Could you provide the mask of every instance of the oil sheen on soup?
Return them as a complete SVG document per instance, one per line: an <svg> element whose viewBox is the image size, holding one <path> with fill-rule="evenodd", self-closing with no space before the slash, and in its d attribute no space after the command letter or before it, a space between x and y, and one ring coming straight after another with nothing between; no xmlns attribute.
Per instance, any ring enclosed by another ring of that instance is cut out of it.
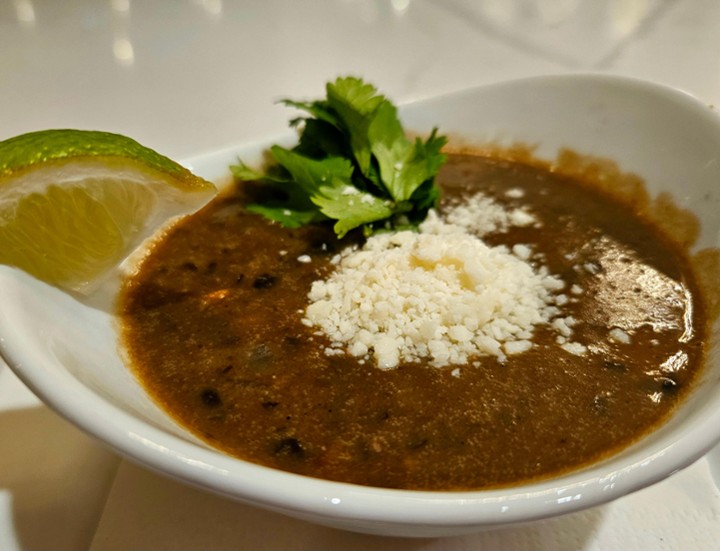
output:
<svg viewBox="0 0 720 551"><path fill-rule="evenodd" d="M330 227L319 225L290 230L244 210L253 186L240 183L196 214L173 227L126 282L120 303L124 341L134 370L153 398L185 427L216 448L249 461L314 477L380 487L433 490L481 489L512 485L564 473L608 456L648 433L666 418L688 390L702 363L705 314L686 255L657 229L626 206L589 185L539 166L482 155L451 154L437 179L444 192L439 215L480 196L516 219L484 230L482 241L490 247L500 247L561 281L548 320L535 324L522 345L497 354L474 354L460 364L401 359L389 369L380 369L371 356L349 353L305 319L311 286L338 271L336 255L346 247L362 245L362 237L352 235L338 242Z"/></svg>

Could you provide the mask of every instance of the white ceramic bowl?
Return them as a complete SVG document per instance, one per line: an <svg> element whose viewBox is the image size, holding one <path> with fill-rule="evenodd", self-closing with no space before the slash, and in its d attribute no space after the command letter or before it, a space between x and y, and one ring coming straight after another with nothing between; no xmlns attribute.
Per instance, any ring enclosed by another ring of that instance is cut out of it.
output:
<svg viewBox="0 0 720 551"><path fill-rule="evenodd" d="M502 490L463 492L426 492L390 490L330 482L277 471L234 459L207 447L170 420L148 397L121 360L111 308L92 308L13 269L0 266L0 349L8 364L35 393L64 417L135 461L173 477L226 496L303 519L348 530L397 536L436 536L463 533L568 513L612 500L663 479L701 457L720 437L720 395L715 388L720 375L720 356L714 348L699 386L667 424L625 451L591 467L547 481ZM646 179L650 193L670 192L678 204L695 212L703 224L698 247L718 247L720 240L720 119L711 109L683 93L642 82L606 76L560 76L508 82L418 102L401 109L406 128L426 130L437 124L443 131L481 143L492 141L536 143L538 156L553 159L559 148L567 146L583 153L614 159L624 171L632 171ZM228 166L240 152L245 159L258 155L264 144L254 144L205 155L189 162L196 173L215 180L227 177ZM713 338L716 342L720 328L716 323Z"/></svg>

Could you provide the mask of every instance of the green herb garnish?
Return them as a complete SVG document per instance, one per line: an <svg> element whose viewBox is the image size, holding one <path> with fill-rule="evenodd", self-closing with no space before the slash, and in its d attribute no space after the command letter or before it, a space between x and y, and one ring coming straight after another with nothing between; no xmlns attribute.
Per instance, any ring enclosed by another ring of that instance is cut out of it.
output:
<svg viewBox="0 0 720 551"><path fill-rule="evenodd" d="M264 173L254 171L242 162L230 167L236 178L249 181L262 181L283 191L282 198L249 205L248 209L291 228L326 220L334 220L335 233L341 238L350 230L361 227L367 236L377 230L418 225L426 216L428 210L436 205L440 194L434 178L447 157L440 152L447 140L434 129L426 141L407 138L397 115L397 108L371 85L356 77L342 77L326 85L327 99L312 102L280 101L286 105L304 111L307 115L292 120L290 125L300 129L299 143L291 150L275 145L269 150L275 163Z"/></svg>

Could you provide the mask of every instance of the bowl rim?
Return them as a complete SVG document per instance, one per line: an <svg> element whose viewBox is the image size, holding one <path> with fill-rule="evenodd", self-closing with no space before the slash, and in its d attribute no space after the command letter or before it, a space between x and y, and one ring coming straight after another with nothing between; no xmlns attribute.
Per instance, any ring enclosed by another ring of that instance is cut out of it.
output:
<svg viewBox="0 0 720 551"><path fill-rule="evenodd" d="M424 491L391 489L357 485L308 477L253 464L191 442L146 423L111 403L70 375L43 368L43 360L23 334L12 330L12 324L0 308L0 326L7 329L0 337L0 354L15 373L42 401L79 428L109 445L125 457L171 477L234 499L294 515L388 524L466 527L496 526L552 517L599 505L650 485L688 466L701 457L720 439L720 406L686 427L681 440L676 436L663 436L651 445L635 449L634 445L619 454L585 468L537 482L496 489L464 491ZM589 73L566 75L549 75L505 81L413 101L402 108L464 94L473 94L482 89L543 83L574 83L582 80L600 82L680 97L692 108L701 107L720 124L720 117L701 102L686 92L647 81L621 76ZM4 286L23 285L10 268L0 271L0 281ZM241 149L245 144L192 157L185 164L194 165L207 157Z"/></svg>

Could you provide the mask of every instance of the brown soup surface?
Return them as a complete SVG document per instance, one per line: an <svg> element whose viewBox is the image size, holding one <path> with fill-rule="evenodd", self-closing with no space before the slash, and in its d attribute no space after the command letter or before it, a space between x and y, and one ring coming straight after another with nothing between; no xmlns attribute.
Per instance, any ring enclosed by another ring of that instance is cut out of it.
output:
<svg viewBox="0 0 720 551"><path fill-rule="evenodd" d="M153 398L185 427L214 447L249 461L314 477L389 488L448 490L494 488L549 477L592 463L629 445L661 423L686 394L702 363L705 314L686 255L657 229L620 202L583 183L541 167L484 156L452 154L438 177L446 201L461 198L479 190L509 207L528 206L542 227L517 227L483 238L489 245L525 243L542 255L544 266L583 293L563 308L577 321L572 339L589 347L585 355L572 354L558 345L556 333L546 326L536 326L531 349L501 361L494 357L478 357L479 365L436 367L414 363L383 371L348 355L325 355L326 340L301 322L311 283L331 273L331 258L353 238L338 243L330 227L318 226L289 230L244 210L248 187L242 183L172 229L151 251L136 274L127 280L120 304L125 344L133 367ZM629 342L608 337L612 329L621 329ZM522 199L506 193L509 189L522 189ZM306 254L311 262L297 261Z"/></svg>

